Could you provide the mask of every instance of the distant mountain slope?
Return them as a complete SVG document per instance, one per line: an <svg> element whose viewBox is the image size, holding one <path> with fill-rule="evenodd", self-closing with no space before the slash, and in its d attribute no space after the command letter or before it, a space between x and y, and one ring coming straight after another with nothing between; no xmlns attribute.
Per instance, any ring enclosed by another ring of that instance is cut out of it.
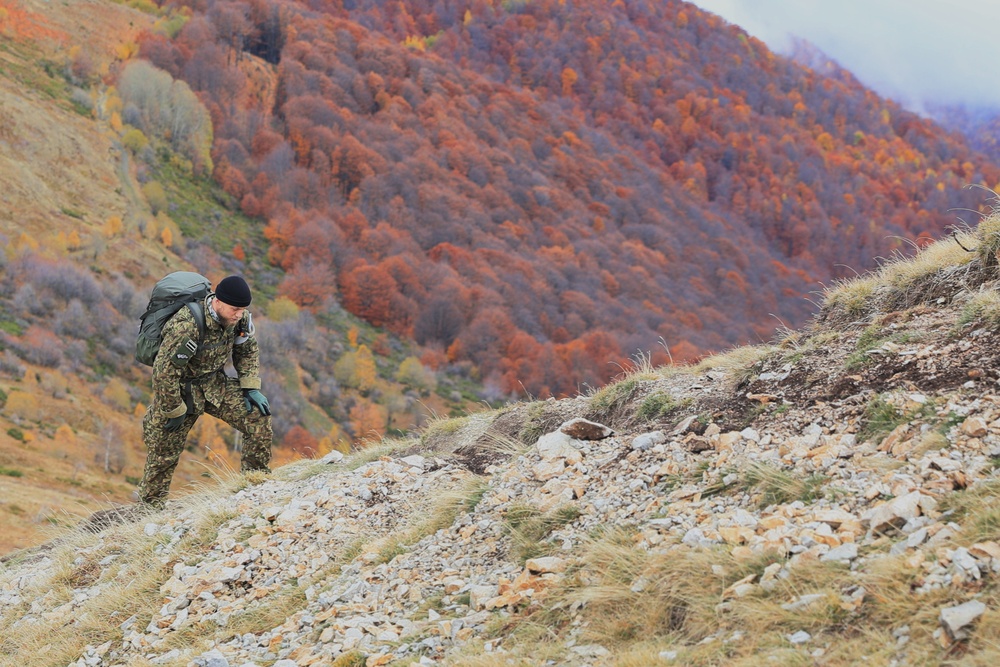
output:
<svg viewBox="0 0 1000 667"><path fill-rule="evenodd" d="M970 109L958 106L947 106L943 107L931 107L930 112L939 123L946 127L959 132L965 136L972 147L988 156L995 162L1000 162L1000 109L983 108L979 109Z"/></svg>
<svg viewBox="0 0 1000 667"><path fill-rule="evenodd" d="M569 393L604 382L617 371L611 362L664 342L677 357L769 336L778 322L801 323L812 307L802 298L821 282L867 266L908 239L940 236L954 220L953 207L976 208L983 199L963 186L997 183L1000 171L960 139L866 90L848 77L830 78L770 53L761 42L684 2L635 0L610 4L543 0L512 2L295 2L227 0L207 9L192 1L193 16L173 40L149 33L140 54L191 84L211 110L215 128L215 175L246 212L266 219L272 259L293 276L282 291L305 306L333 282L349 311L439 351L450 360L468 363L500 392ZM248 93L247 57L273 65L274 105Z"/></svg>

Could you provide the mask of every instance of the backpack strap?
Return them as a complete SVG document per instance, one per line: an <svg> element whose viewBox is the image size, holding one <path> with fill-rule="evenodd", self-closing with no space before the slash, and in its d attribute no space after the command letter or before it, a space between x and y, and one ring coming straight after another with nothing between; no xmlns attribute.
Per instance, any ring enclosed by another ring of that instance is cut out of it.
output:
<svg viewBox="0 0 1000 667"><path fill-rule="evenodd" d="M198 349L195 353L196 355L201 349L205 334L206 321L205 320L205 315L202 304L197 301L186 302L186 305L191 312L197 326L199 335L198 340Z"/></svg>

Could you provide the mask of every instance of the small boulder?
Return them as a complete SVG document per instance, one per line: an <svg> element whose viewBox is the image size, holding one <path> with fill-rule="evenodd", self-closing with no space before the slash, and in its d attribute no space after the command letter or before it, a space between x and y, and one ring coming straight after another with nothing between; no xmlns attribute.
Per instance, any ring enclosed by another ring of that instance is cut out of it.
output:
<svg viewBox="0 0 1000 667"><path fill-rule="evenodd" d="M612 429L604 425L581 418L575 418L563 424L559 430L563 433L573 438L581 440L600 440L610 436L614 433Z"/></svg>

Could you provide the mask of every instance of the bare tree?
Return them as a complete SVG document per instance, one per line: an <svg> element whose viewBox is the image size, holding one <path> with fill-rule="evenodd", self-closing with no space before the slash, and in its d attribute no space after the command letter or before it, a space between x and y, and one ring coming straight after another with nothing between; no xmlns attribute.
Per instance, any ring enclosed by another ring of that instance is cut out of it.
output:
<svg viewBox="0 0 1000 667"><path fill-rule="evenodd" d="M117 424L107 423L101 429L95 450L95 462L100 465L106 474L120 474L126 465L126 449L121 428Z"/></svg>

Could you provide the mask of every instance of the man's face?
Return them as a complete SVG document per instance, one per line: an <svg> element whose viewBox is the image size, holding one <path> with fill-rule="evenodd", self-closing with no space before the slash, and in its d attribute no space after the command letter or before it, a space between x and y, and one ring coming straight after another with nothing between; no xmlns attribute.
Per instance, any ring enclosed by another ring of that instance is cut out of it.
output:
<svg viewBox="0 0 1000 667"><path fill-rule="evenodd" d="M216 313L224 324L228 327L236 324L242 317L247 308L232 306L216 298L213 305Z"/></svg>

